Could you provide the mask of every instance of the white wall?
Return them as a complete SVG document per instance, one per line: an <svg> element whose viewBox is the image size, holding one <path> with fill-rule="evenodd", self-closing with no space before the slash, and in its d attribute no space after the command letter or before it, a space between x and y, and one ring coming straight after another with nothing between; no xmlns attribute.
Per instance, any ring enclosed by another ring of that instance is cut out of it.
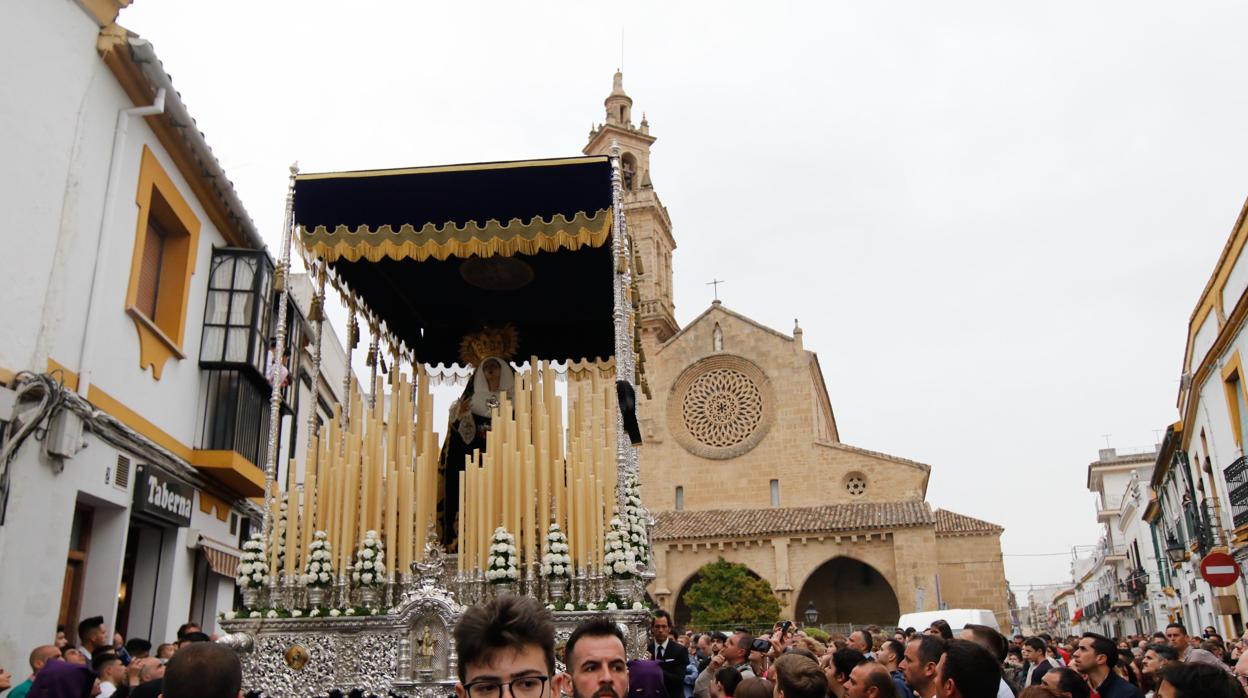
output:
<svg viewBox="0 0 1248 698"><path fill-rule="evenodd" d="M0 104L0 163L0 190L5 192L5 225L0 228L0 278L4 278L5 302L0 305L0 369L45 371L49 358L77 371L89 303L97 332L91 357L93 384L186 446L193 446L202 377L197 362L212 246L226 244L144 120L132 119L109 195L113 213L103 225L101 292L90 292L118 111L134 106L96 53L98 26L73 0L16 0L6 13L8 39L0 44L0 82L6 89ZM9 573L0 576L0 667L22 667L31 648L52 640L60 603L75 501L89 502L96 510L81 609L83 615L103 615L111 632L128 530L130 494L105 482L105 474L116 462L118 450L90 435L88 448L65 463L64 471L57 474L34 439L25 443L11 469L12 492L5 525L0 528L0 557ZM201 223L182 346L187 359L166 362L160 382L139 367L139 344L135 325L124 309L137 223L136 192L143 146L149 147ZM153 643L168 639L188 615L193 552L187 549L188 528L166 534L152 628ZM225 523L194 508L192 527L223 541L232 541ZM137 609L131 616L136 628L147 624Z"/></svg>

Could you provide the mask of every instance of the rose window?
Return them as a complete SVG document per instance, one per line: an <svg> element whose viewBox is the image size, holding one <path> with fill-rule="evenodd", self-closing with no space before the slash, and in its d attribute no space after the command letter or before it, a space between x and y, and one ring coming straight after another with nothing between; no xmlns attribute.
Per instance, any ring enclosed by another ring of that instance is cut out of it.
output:
<svg viewBox="0 0 1248 698"><path fill-rule="evenodd" d="M749 437L759 425L763 412L763 400L758 388L750 378L740 371L724 368L706 372L693 381L685 395L683 403L683 413L686 426L692 436L705 445L712 447L727 447L739 444Z"/></svg>
<svg viewBox="0 0 1248 698"><path fill-rule="evenodd" d="M863 495L866 490L866 479L861 475L857 474L853 474L846 479L845 486L848 493L853 497L857 497Z"/></svg>
<svg viewBox="0 0 1248 698"><path fill-rule="evenodd" d="M766 435L774 418L774 397L769 379L757 365L743 357L721 353L700 360L687 367L677 378L668 393L667 406L667 422L670 432L685 449L698 456L713 459L729 459L743 454L754 448Z"/></svg>

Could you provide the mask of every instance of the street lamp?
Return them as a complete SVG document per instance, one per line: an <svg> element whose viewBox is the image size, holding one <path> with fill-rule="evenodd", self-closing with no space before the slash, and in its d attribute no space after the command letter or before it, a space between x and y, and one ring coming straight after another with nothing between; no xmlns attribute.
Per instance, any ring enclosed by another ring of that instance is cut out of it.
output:
<svg viewBox="0 0 1248 698"><path fill-rule="evenodd" d="M1183 562L1186 551L1183 545L1176 540L1172 538L1168 542L1166 550L1167 556L1172 563L1177 564Z"/></svg>
<svg viewBox="0 0 1248 698"><path fill-rule="evenodd" d="M812 626L816 624L818 620L818 612L813 601L810 601L804 612L804 617L807 626Z"/></svg>

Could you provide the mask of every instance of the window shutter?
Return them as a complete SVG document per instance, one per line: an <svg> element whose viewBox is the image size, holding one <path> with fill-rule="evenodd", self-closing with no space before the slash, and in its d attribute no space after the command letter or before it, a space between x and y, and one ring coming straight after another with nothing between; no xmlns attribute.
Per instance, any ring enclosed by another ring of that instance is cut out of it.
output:
<svg viewBox="0 0 1248 698"><path fill-rule="evenodd" d="M150 320L155 321L161 269L166 235L154 220L149 219L144 241L136 295L136 307Z"/></svg>

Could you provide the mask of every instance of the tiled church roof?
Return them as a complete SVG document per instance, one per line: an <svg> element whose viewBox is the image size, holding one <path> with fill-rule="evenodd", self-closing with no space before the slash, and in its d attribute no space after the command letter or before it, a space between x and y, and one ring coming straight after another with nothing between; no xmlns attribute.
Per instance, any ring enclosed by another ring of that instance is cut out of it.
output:
<svg viewBox="0 0 1248 698"><path fill-rule="evenodd" d="M942 509L935 510L936 530L937 535L993 534L1001 534L1005 529L995 524L971 517Z"/></svg>
<svg viewBox="0 0 1248 698"><path fill-rule="evenodd" d="M652 538L657 541L715 538L748 538L777 534L830 533L888 529L934 525L935 518L927 503L922 501L838 504L815 507L800 507L744 510L666 511L657 513Z"/></svg>

